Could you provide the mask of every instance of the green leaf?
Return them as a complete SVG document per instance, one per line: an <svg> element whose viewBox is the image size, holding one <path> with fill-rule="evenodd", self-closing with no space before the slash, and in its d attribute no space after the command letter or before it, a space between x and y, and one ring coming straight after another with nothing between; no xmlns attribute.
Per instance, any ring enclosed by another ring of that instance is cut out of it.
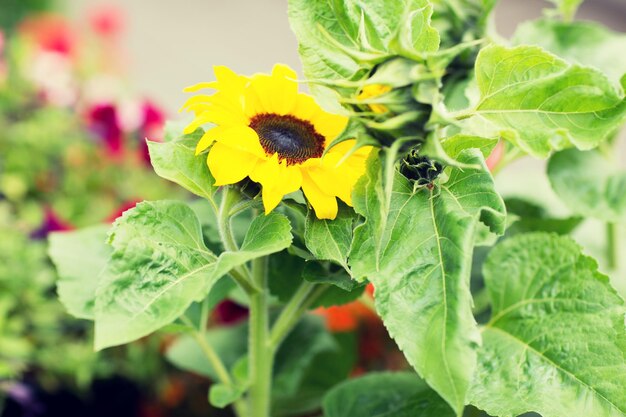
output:
<svg viewBox="0 0 626 417"><path fill-rule="evenodd" d="M443 139L441 143L443 151L452 159L456 159L461 152L466 149L473 149L471 148L479 149L484 157L487 158L491 153L497 144L499 140L498 138L486 138L478 136L474 136L459 134Z"/></svg>
<svg viewBox="0 0 626 417"><path fill-rule="evenodd" d="M432 8L428 0L400 0L391 2L380 0L349 0L323 1L289 0L289 18L291 26L298 39L300 56L303 63L305 77L312 80L350 80L361 70L394 55L404 55L412 58L419 54L438 51L439 37L437 32L430 24Z"/></svg>
<svg viewBox="0 0 626 417"><path fill-rule="evenodd" d="M241 323L236 325L211 329L205 332L204 336L207 342L215 351L220 358L227 369L233 368L239 359L246 354L247 348L247 323ZM177 338L168 348L166 354L167 360L180 369L208 377L214 381L218 380L218 376L215 370L211 364L207 359L202 349L192 335L184 335Z"/></svg>
<svg viewBox="0 0 626 417"><path fill-rule="evenodd" d="M182 315L192 302L202 300L208 293L217 280L234 268L256 258L277 252L289 246L291 242L290 224L286 217L276 213L255 218L250 226L239 251L235 252L224 252L217 258L204 246L200 224L192 209L183 203L174 201L143 202L117 220L109 241L115 250L102 277L96 296L96 307L95 344L98 349L125 343L144 336L170 323Z"/></svg>
<svg viewBox="0 0 626 417"><path fill-rule="evenodd" d="M76 317L93 320L94 316L95 295L101 271L105 268L111 254L111 249L106 243L108 225L99 225L75 231L49 234L49 254L57 269L59 277L57 284L57 289L60 300L69 313Z"/></svg>
<svg viewBox="0 0 626 417"><path fill-rule="evenodd" d="M161 177L176 183L191 192L201 197L211 200L217 188L213 186L214 180L206 164L206 155L195 155L195 148L201 134L201 129L195 133L181 138L166 142L147 142L150 155L150 159L156 173Z"/></svg>
<svg viewBox="0 0 626 417"><path fill-rule="evenodd" d="M277 359L274 368L273 390L276 397L286 397L294 395L300 386L308 368L316 356L324 352L332 351L337 348L335 341L327 330L323 319L318 316L308 315L303 318L280 346L276 355Z"/></svg>
<svg viewBox="0 0 626 417"><path fill-rule="evenodd" d="M475 365L477 345L480 339L471 310L471 298L469 283L475 229L479 221L490 227L491 231L500 234L504 233L505 219L504 203L494 189L493 181L478 150L464 150L459 156L460 162L480 166L480 169L451 169L447 183L415 189L412 183L395 171L390 196L386 194L380 163L372 157L366 174L356 186L353 197L355 210L367 219L356 231L349 262L355 278L367 277L376 287L376 306L390 334L396 341L410 363L426 381L460 414Z"/></svg>
<svg viewBox="0 0 626 417"><path fill-rule="evenodd" d="M626 333L624 327L624 302L610 285L607 277L597 271L597 262L581 253L580 247L571 239L542 233L515 236L507 240L492 250L484 267L484 276L492 303L492 319L482 330L483 344L479 353L478 367L469 397L471 403L493 415L504 416L516 416L530 410L535 411L546 417L614 417L626 415Z"/></svg>
<svg viewBox="0 0 626 417"><path fill-rule="evenodd" d="M568 23L547 19L541 19L522 24L518 28L513 38L513 43L518 45L523 44L529 44L536 45L574 64L594 67L603 72L616 86L620 86L620 80L626 72L626 54L616 54L616 51L626 50L626 34L614 32L597 23L580 21Z"/></svg>
<svg viewBox="0 0 626 417"><path fill-rule="evenodd" d="M352 333L337 333L331 335L334 341L335 347L331 350L320 352L308 365L302 377L297 391L291 395L283 395L274 391L272 403L272 415L278 417L307 415L320 409L322 398L333 386L347 378L355 364L357 353L356 335Z"/></svg>
<svg viewBox="0 0 626 417"><path fill-rule="evenodd" d="M546 157L554 150L559 150L573 145L580 149L591 149L598 145L624 121L626 106L622 91L618 91L604 75L593 69L572 65L537 47L525 46L510 48L493 45L481 50L476 63L477 80L480 93L480 101L472 112L470 120L466 122L466 129L479 135L491 137L501 135L526 152L537 157Z"/></svg>
<svg viewBox="0 0 626 417"><path fill-rule="evenodd" d="M323 408L325 417L434 417L453 417L455 414L445 402L420 379L415 374L407 373L372 373L362 377L346 381L333 389L324 397Z"/></svg>
<svg viewBox="0 0 626 417"><path fill-rule="evenodd" d="M318 259L332 261L342 266L349 272L347 257L351 246L355 216L354 211L346 206L342 205L335 220L321 220L316 217L314 213L310 210L307 216L304 235L305 243L310 252Z"/></svg>
<svg viewBox="0 0 626 417"><path fill-rule="evenodd" d="M210 404L218 408L224 408L237 400L243 395L243 390L239 388L234 386L230 386L219 383L211 385L209 392L209 400Z"/></svg>
<svg viewBox="0 0 626 417"><path fill-rule="evenodd" d="M626 171L618 169L613 163L597 151L582 152L572 149L555 154L551 157L548 165L547 172L553 189L560 198L574 213L610 222L620 222L626 220Z"/></svg>
<svg viewBox="0 0 626 417"><path fill-rule="evenodd" d="M511 236L514 234L543 231L565 235L570 233L580 225L584 219L579 217L555 218L548 213L545 208L536 203L519 198L506 198L505 203L507 208L507 212L517 218L514 222L507 230L507 236Z"/></svg>

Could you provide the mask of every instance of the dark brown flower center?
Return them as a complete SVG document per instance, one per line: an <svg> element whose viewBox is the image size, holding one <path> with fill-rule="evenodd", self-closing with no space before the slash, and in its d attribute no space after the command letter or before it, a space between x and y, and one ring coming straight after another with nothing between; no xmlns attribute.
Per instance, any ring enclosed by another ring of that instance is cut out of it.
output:
<svg viewBox="0 0 626 417"><path fill-rule="evenodd" d="M290 115L281 115L270 113L263 113L254 116L251 120L249 126L258 134L261 145L268 155L278 154L279 159L285 159L288 165L301 163L311 158L317 158L322 156L324 149L324 138L321 134L317 133L313 125L309 122Z"/></svg>

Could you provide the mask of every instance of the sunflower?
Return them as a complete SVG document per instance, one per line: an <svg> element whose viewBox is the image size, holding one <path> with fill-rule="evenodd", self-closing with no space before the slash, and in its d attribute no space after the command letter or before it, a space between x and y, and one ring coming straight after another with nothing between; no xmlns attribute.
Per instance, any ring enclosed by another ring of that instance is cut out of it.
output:
<svg viewBox="0 0 626 417"><path fill-rule="evenodd" d="M247 177L262 185L262 199L266 214L272 211L280 202L285 195L301 189L319 219L335 219L338 209L337 197L347 204L352 206L351 193L358 178L364 173L366 159L371 149L365 146L351 153L355 140L348 140L328 149L329 144L346 128L348 119L343 116L327 113L308 95L299 92L295 72L285 65L276 64L271 74L256 74L250 77L238 75L226 67L218 66L214 68L216 81L198 84L184 90L191 93L208 87L217 91L211 95L196 95L187 101L182 109L195 112L195 118L186 128L185 133L191 133L204 124L212 124L199 141L196 150L197 155L209 148L207 163L217 186L237 183Z"/></svg>

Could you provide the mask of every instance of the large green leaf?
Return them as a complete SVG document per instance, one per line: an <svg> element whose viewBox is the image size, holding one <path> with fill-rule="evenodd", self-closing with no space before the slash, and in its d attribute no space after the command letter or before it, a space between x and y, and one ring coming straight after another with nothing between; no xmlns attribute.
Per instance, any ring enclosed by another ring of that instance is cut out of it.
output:
<svg viewBox="0 0 626 417"><path fill-rule="evenodd" d="M521 46L514 48L492 45L481 50L476 63L476 73L480 96L480 101L470 115L466 128L489 137L499 133L526 152L538 157L546 157L553 151L573 145L581 149L591 149L600 143L622 123L626 114L626 103L622 91L618 91L604 75L595 69L572 65L537 47L531 46Z"/></svg>
<svg viewBox="0 0 626 417"><path fill-rule="evenodd" d="M351 79L362 68L371 68L373 63L394 55L407 55L411 57L422 53L435 52L439 46L439 37L437 31L430 26L432 7L427 0L400 0L391 2L382 0L343 0L323 1L289 0L289 17L292 28L298 38L300 55L303 62L305 77L314 80L324 79L328 81L333 80Z"/></svg>
<svg viewBox="0 0 626 417"><path fill-rule="evenodd" d="M58 233L52 233L49 237L49 254L57 269L58 274L57 289L60 300L70 314L80 318L94 320L95 295L101 271L105 268L111 254L111 249L106 243L106 239L109 225L99 225L75 231Z"/></svg>
<svg viewBox="0 0 626 417"><path fill-rule="evenodd" d="M421 380L415 374L407 373L372 373L360 378L349 380L337 386L324 397L323 408L325 417L453 417L455 414L445 402Z"/></svg>
<svg viewBox="0 0 626 417"><path fill-rule="evenodd" d="M469 280L476 225L481 221L498 234L503 234L505 223L504 204L494 189L493 181L478 149L462 151L459 157L460 162L481 167L477 169L452 169L448 181L443 184L415 189L411 182L395 171L390 198L383 185L381 163L371 158L367 173L356 186L353 197L355 210L366 218L366 222L356 229L350 260L353 276L359 278L367 277L376 287L376 306L390 334L396 341L413 367L458 413L463 409L466 393L475 367L476 349L480 339L472 313Z"/></svg>
<svg viewBox="0 0 626 417"><path fill-rule="evenodd" d="M306 220L304 237L306 245L309 250L317 259L334 261L349 271L347 258L352 240L354 222L356 216L352 210L342 205L338 214L337 218L332 221L317 219L312 211L309 212Z"/></svg>
<svg viewBox="0 0 626 417"><path fill-rule="evenodd" d="M503 242L491 252L484 267L484 274L491 301L493 315L490 321L482 330L483 344L479 354L478 367L469 398L472 403L492 415L503 416L516 416L528 411L535 411L546 417L621 417L626 415L626 336L624 325L624 302L610 285L608 278L597 271L597 262L582 254L580 248L571 239L543 233L516 236Z"/></svg>
<svg viewBox="0 0 626 417"><path fill-rule="evenodd" d="M546 19L541 19L522 24L517 29L513 39L514 44L536 45L572 63L595 67L604 73L616 86L620 86L620 81L626 72L626 55L615 52L626 50L626 34L614 32L599 24L592 22L585 22L581 21L568 23Z"/></svg>
<svg viewBox="0 0 626 417"><path fill-rule="evenodd" d="M174 182L197 195L211 200L217 188L212 186L215 181L210 172L206 164L206 156L196 156L195 151L196 145L202 132L200 130L196 133L188 135L166 142L147 142L150 155L150 159L156 173L163 178Z"/></svg>
<svg viewBox="0 0 626 417"><path fill-rule="evenodd" d="M255 258L277 252L289 246L292 238L288 219L278 213L258 217L252 222L239 252L224 252L217 257L207 249L203 242L200 224L192 209L183 203L174 201L142 202L117 220L110 238L114 252L104 272L96 295L95 326L95 343L97 349L125 343L146 335L170 323L183 314L192 302L203 299L217 280L233 268Z"/></svg>
<svg viewBox="0 0 626 417"><path fill-rule="evenodd" d="M622 170L597 151L582 152L574 149L570 149L553 155L550 159L547 170L552 187L560 198L574 213L611 222L618 222L626 220L626 171Z"/></svg>

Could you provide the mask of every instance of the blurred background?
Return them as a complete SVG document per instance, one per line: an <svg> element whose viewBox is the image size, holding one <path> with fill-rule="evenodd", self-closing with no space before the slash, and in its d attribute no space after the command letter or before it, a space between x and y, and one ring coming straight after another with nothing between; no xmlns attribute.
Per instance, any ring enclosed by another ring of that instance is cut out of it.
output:
<svg viewBox="0 0 626 417"><path fill-rule="evenodd" d="M153 173L146 154L144 137L158 140L169 134L164 121L183 118L177 112L186 98L183 87L212 79L212 65L226 65L243 74L269 71L276 62L286 63L300 72L296 40L287 23L287 0L193 0L171 1L137 0L0 0L0 417L32 416L95 417L229 416L227 411L214 409L207 413L206 393L211 373L200 375L177 370L171 363L183 367L196 352L164 333L127 346L93 353L90 322L70 317L58 301L54 284L55 274L46 254L45 239L50 232L112 222L120 213L142 199L185 198L185 194ZM327 313L329 330L340 332L353 331L361 319L369 324L361 329L358 360L350 364L355 372L375 368L400 368L405 364L378 321L359 306ZM524 158L499 173L496 184L504 195L526 197L550 208L551 215L564 217L570 215L552 192L545 177L545 162ZM496 27L503 37L511 36L519 22L539 17L550 3L540 0L501 0L496 11ZM598 21L617 31L626 32L626 0L586 0L576 18ZM574 234L592 256L603 251L603 224L587 221ZM210 323L237 323L246 313L235 304L226 304L219 307ZM616 276L614 284L626 293L626 274ZM622 137L620 162L625 167L626 141Z"/></svg>

